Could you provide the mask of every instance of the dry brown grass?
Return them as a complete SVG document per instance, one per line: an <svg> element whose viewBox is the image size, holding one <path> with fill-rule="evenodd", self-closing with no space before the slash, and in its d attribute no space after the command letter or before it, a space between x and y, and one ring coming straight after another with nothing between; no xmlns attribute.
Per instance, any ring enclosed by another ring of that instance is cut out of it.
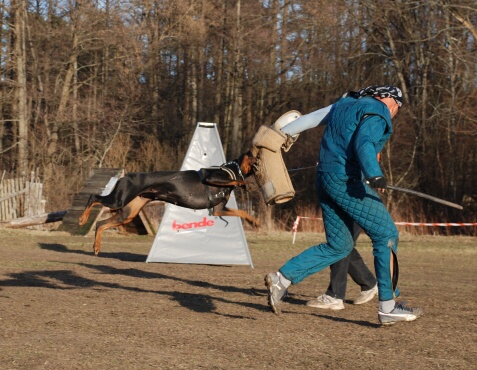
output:
<svg viewBox="0 0 477 370"><path fill-rule="evenodd" d="M97 258L91 252L92 237L69 236L63 233L20 230L0 230L1 249L0 260L0 369L320 369L372 369L395 368L424 369L472 369L477 361L475 312L477 308L475 294L477 263L476 238L456 237L418 237L403 234L399 252L401 269L400 286L404 299L423 308L426 314L415 322L398 324L388 328L379 327L376 316L377 302L355 307L347 300L343 311L322 311L305 306L305 302L325 290L329 279L327 269L290 288L290 297L283 305L283 316L277 317L268 309L263 277L266 273L277 269L288 259L310 245L324 241L323 234L300 233L294 246L289 233L246 233L254 267L143 263L152 243L152 237L125 236L109 233L105 236L102 252ZM369 241L363 235L358 242L358 248L368 264L373 264ZM348 300L358 294L358 287L349 281Z"/></svg>

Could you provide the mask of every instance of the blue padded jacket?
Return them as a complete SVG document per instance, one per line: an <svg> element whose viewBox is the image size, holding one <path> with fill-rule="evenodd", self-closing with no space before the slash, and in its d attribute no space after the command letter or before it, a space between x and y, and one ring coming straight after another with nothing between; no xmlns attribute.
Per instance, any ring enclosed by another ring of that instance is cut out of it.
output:
<svg viewBox="0 0 477 370"><path fill-rule="evenodd" d="M344 97L332 106L327 124L322 140L319 158L318 171L344 174L349 177L358 178L364 177L369 178L383 175L376 156L382 149L392 133L392 127L390 111L384 103L372 97L365 97L358 99L351 97Z"/></svg>

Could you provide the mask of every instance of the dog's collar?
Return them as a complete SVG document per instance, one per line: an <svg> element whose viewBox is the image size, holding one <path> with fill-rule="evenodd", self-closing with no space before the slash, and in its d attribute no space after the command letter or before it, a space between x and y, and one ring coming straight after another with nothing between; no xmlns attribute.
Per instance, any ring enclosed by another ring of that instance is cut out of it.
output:
<svg viewBox="0 0 477 370"><path fill-rule="evenodd" d="M232 176L232 180L236 180L237 179L237 175L238 174L241 178L242 180L246 180L245 179L242 173L242 172L238 163L234 161L233 161L225 163L221 167L222 169L227 172ZM236 168L237 172L237 174L235 173L235 171L228 167L226 167L230 165L234 165Z"/></svg>

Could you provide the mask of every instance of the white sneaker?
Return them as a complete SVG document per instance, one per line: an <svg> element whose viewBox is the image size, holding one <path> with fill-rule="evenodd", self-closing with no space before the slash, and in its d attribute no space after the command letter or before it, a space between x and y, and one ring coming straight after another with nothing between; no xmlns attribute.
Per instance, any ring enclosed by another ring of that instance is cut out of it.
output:
<svg viewBox="0 0 477 370"><path fill-rule="evenodd" d="M364 291L362 291L358 297L354 299L353 304L358 305L366 303L373 299L378 293L378 288L377 283L372 289Z"/></svg>
<svg viewBox="0 0 477 370"><path fill-rule="evenodd" d="M405 302L395 302L395 308L389 313L384 313L378 310L378 316L379 320L382 325L388 325L386 326L392 325L400 321L413 321L423 315L423 310L419 308L413 308L406 306Z"/></svg>
<svg viewBox="0 0 477 370"><path fill-rule="evenodd" d="M334 298L326 294L323 294L315 299L311 300L306 303L306 305L311 307L318 308L336 310L340 310L345 308L342 299Z"/></svg>

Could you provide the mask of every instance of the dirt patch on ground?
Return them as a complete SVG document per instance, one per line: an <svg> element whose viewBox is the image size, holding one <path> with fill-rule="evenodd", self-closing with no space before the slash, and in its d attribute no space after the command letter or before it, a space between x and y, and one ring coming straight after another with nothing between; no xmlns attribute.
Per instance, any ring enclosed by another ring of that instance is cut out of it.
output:
<svg viewBox="0 0 477 370"><path fill-rule="evenodd" d="M466 369L475 368L477 361L477 238L447 237L402 237L399 251L401 271L400 288L407 302L424 308L426 315L416 321L383 328L377 324L377 300L362 306L354 306L348 301L345 310L334 312L305 307L306 301L325 291L328 281L328 268L292 288L281 317L274 316L268 308L263 278L267 272L277 270L286 260L308 246L323 241L323 234L299 234L295 246L289 233L261 234L246 232L254 267L144 263L153 239L147 236L121 236L111 233L105 235L100 257L92 255L92 237L77 237L58 232L0 230L0 369L268 369L356 368L371 369L396 368L427 369L445 368ZM368 264L372 264L370 243L364 236L357 245ZM350 280L347 298L351 299L360 292Z"/></svg>

